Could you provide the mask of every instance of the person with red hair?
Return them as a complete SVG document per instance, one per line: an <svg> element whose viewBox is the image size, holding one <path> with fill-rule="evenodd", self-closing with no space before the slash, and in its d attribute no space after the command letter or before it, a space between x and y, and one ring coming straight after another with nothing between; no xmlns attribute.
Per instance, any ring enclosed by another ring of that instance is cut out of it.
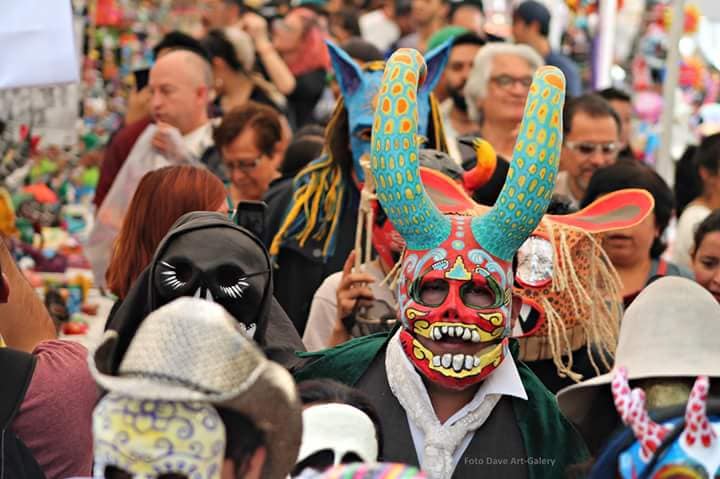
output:
<svg viewBox="0 0 720 479"><path fill-rule="evenodd" d="M259 66L278 87L281 91L285 92L283 88L286 76L280 74L283 69L277 68L278 55L294 78L294 87L286 92L289 109L289 121L294 130L312 122L314 109L321 96L326 84L326 76L330 68L330 56L325 41L327 35L318 15L308 8L299 7L293 9L282 18L277 19L273 22L271 36L268 30L267 23L262 17L254 14L246 14L243 18L243 27L254 40L260 62Z"/></svg>
<svg viewBox="0 0 720 479"><path fill-rule="evenodd" d="M186 213L194 211L228 211L226 191L222 182L206 168L184 165L166 167L152 171L143 176L133 197L118 236L114 244L112 256L105 276L109 288L120 300L124 299L133 283L150 262L159 243L177 219Z"/></svg>

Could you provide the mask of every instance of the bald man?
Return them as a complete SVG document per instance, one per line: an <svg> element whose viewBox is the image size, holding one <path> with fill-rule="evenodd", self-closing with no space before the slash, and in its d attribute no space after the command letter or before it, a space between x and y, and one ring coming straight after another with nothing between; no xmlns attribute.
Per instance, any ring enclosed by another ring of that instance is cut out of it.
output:
<svg viewBox="0 0 720 479"><path fill-rule="evenodd" d="M197 54L188 51L178 50L162 56L156 63L150 73L149 85L151 97L151 112L157 126L151 145L159 152L171 160L182 161L186 160L182 142L179 141L180 135L184 137L190 135L208 124L207 108L209 101L209 95L212 85L212 74L210 64Z"/></svg>
<svg viewBox="0 0 720 479"><path fill-rule="evenodd" d="M145 173L168 165L187 164L204 165L222 179L225 175L221 162L213 147L212 126L207 112L213 78L209 62L198 54L187 50L175 50L161 56L151 70L149 80L151 111L154 122L147 125L138 138L116 176L97 214L97 220L91 233L86 251L93 268L96 285L105 286L105 275L111 254L113 243L121 227L129 204L140 180Z"/></svg>
<svg viewBox="0 0 720 479"><path fill-rule="evenodd" d="M94 203L99 210L114 181L139 137L153 120L150 114L147 114L137 121L132 123L128 123L115 133L105 149L99 180L95 194ZM177 31L171 31L154 47L154 52L158 60L172 52L187 51L198 53L205 52L202 44L195 39ZM144 108L150 113L150 89L148 85L140 92L135 95L141 95L145 104ZM197 66L207 75L211 75L211 70L209 56L206 60L207 66L202 62ZM213 83L209 76L206 81L209 86ZM203 60L198 55L194 60Z"/></svg>

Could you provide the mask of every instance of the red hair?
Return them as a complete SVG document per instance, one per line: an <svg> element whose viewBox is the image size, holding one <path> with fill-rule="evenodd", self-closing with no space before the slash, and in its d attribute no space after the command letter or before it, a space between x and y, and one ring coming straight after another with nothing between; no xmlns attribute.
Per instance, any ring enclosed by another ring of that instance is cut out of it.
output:
<svg viewBox="0 0 720 479"><path fill-rule="evenodd" d="M214 175L204 168L192 166L169 166L147 173L141 180L129 206L120 231L114 245L111 260L106 274L106 278L109 289L121 299L125 298L130 288L139 275L149 264L159 243L177 219L186 213L194 211L216 211L226 199L226 193L223 183Z"/></svg>

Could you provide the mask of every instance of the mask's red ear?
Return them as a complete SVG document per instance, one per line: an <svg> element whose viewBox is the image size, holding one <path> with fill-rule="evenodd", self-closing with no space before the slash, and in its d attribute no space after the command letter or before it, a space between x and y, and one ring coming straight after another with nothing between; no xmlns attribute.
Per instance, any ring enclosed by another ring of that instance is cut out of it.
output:
<svg viewBox="0 0 720 479"><path fill-rule="evenodd" d="M430 198L440 211L445 214L452 213L462 213L472 209L485 208L474 202L461 185L446 175L437 171L421 166L420 171L421 180Z"/></svg>
<svg viewBox="0 0 720 479"><path fill-rule="evenodd" d="M570 226L581 228L591 233L599 233L632 227L642 222L654 210L654 199L648 191L641 189L625 189L602 196L586 207L575 213L567 215L549 215L545 216L552 221Z"/></svg>

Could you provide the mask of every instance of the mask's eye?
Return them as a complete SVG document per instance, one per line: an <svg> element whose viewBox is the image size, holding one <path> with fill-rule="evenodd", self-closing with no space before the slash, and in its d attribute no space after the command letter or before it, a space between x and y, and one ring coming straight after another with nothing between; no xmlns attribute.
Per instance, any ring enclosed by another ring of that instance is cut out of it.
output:
<svg viewBox="0 0 720 479"><path fill-rule="evenodd" d="M159 273L162 279L162 284L174 290L180 289L186 286L193 276L193 269L191 264L186 261L179 260L170 262L164 261L160 261Z"/></svg>
<svg viewBox="0 0 720 479"><path fill-rule="evenodd" d="M463 303L468 306L476 308L486 308L492 306L495 302L495 295L492 290L485 285L473 282L468 282L461 286L460 293Z"/></svg>
<svg viewBox="0 0 720 479"><path fill-rule="evenodd" d="M438 306L443 303L447 296L449 291L449 285L445 280L439 279L435 279L433 280L429 280L421 285L419 293L419 301L426 306Z"/></svg>
<svg viewBox="0 0 720 479"><path fill-rule="evenodd" d="M553 271L553 258L554 250L552 245L547 239L537 236L532 236L523 243L517 253L517 266L515 278L517 283L521 286L526 287L539 288L548 284L552 281Z"/></svg>
<svg viewBox="0 0 720 479"><path fill-rule="evenodd" d="M104 477L107 479L132 479L132 475L129 473L117 467L113 466L106 466L104 473Z"/></svg>
<svg viewBox="0 0 720 479"><path fill-rule="evenodd" d="M242 298L249 285L247 281L247 276L237 267L227 265L223 265L217 269L217 282L220 289L226 297L237 299Z"/></svg>
<svg viewBox="0 0 720 479"><path fill-rule="evenodd" d="M371 137L372 131L370 128L365 128L360 130L355 133L355 136L362 141L366 142L370 142L371 141Z"/></svg>

